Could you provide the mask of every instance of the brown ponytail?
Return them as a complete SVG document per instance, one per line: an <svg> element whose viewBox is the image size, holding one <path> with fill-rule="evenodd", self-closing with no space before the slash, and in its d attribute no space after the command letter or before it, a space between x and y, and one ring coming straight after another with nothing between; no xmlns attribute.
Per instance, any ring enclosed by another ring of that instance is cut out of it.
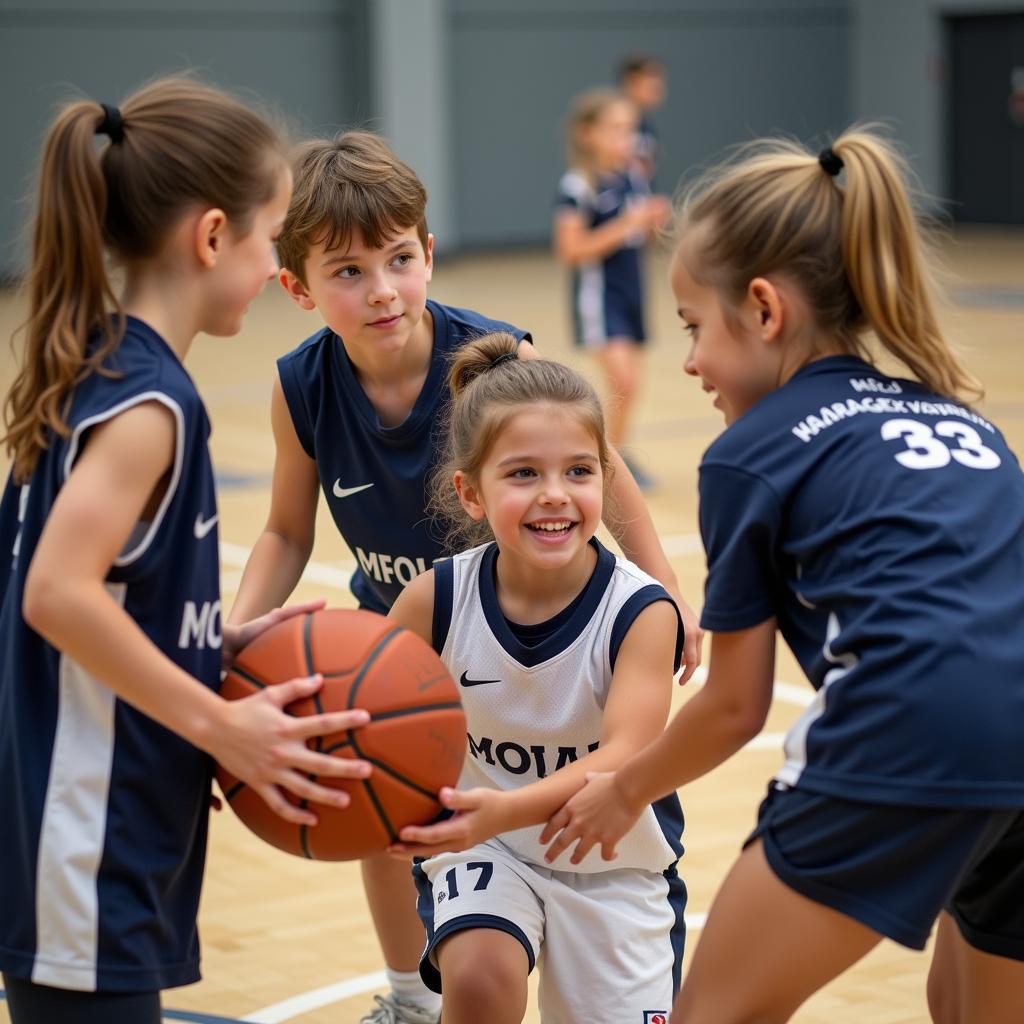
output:
<svg viewBox="0 0 1024 1024"><path fill-rule="evenodd" d="M977 399L983 389L943 336L936 317L930 246L914 214L908 191L909 170L898 152L876 132L866 128L846 131L830 147L845 167L845 187L804 147L786 140L763 140L740 149L736 163L711 170L687 190L680 205L676 228L682 237L699 224L707 224L698 252L693 253L690 272L718 288L727 306L740 301L753 277L782 272L799 285L819 328L833 336L851 353L867 355L865 335L868 330L930 390L955 398Z"/></svg>
<svg viewBox="0 0 1024 1024"><path fill-rule="evenodd" d="M91 372L109 372L101 368L123 335L124 315L107 273L106 257L121 261L147 260L156 255L174 224L192 205L205 204L223 209L236 235L243 236L251 229L253 211L273 196L285 161L283 145L274 130L260 117L222 92L187 78L167 78L153 82L131 96L121 107L123 125L98 147L95 132L110 119L101 104L85 100L70 103L57 116L44 143L33 232L33 252L27 279L29 306L21 368L5 401L3 442L14 461L14 478L22 483L31 475L40 452L48 446L50 432L67 437L67 407L73 387Z"/></svg>
<svg viewBox="0 0 1024 1024"><path fill-rule="evenodd" d="M6 448L14 457L14 477L23 482L31 473L38 455L47 445L47 427L67 436L65 404L72 386L108 356L118 342L123 320L122 311L110 285L104 263L103 227L107 206L107 187L94 142L96 128L104 116L98 103L79 101L64 108L49 131L43 152L33 237L33 258L27 279L30 314L24 328L26 340L21 369L5 401ZM97 327L102 335L90 360L84 357L84 340ZM105 314L110 310L117 315L112 321Z"/></svg>

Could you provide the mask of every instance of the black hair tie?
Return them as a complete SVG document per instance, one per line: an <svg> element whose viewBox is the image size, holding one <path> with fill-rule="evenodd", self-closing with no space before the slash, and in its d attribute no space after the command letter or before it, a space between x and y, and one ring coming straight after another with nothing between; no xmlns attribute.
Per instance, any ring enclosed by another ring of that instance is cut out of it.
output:
<svg viewBox="0 0 1024 1024"><path fill-rule="evenodd" d="M507 361L516 359L518 355L514 352L506 352L493 359L489 365L488 369L492 369Z"/></svg>
<svg viewBox="0 0 1024 1024"><path fill-rule="evenodd" d="M96 134L103 134L108 136L113 144L120 143L124 137L124 119L118 107L100 103L105 119L96 127Z"/></svg>
<svg viewBox="0 0 1024 1024"><path fill-rule="evenodd" d="M833 177L837 176L844 167L844 163L840 156L836 154L830 146L825 148L819 153L818 160L820 165L829 175Z"/></svg>

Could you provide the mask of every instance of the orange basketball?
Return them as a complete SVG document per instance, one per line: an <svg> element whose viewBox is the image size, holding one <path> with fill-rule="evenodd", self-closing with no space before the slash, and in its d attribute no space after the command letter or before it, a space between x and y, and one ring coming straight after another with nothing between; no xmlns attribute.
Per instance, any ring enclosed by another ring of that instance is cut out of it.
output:
<svg viewBox="0 0 1024 1024"><path fill-rule="evenodd" d="M358 729L308 740L310 747L340 757L358 757L375 765L371 776L363 781L318 777L318 783L347 790L352 802L344 809L313 805L320 822L312 828L287 822L271 810L257 793L219 766L216 775L227 800L244 823L261 838L286 852L316 860L350 860L383 850L406 824L426 824L441 811L436 795L440 787L457 783L467 745L465 719L456 686L436 653L421 638L373 612L334 609L293 617L269 629L244 649L223 681L221 693L227 699L244 698L264 687L319 672L325 677L319 692L288 706L287 711L295 716L360 708L370 711L371 722ZM295 804L305 803L287 791L285 796Z"/></svg>

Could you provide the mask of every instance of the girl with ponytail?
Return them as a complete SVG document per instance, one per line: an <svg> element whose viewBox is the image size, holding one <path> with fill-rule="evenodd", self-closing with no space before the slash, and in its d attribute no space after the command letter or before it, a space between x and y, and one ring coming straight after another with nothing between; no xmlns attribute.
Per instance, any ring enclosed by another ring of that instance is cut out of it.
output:
<svg viewBox="0 0 1024 1024"><path fill-rule="evenodd" d="M683 639L681 619L666 589L634 565L608 551L595 538L612 463L599 401L589 383L564 365L538 358L522 358L517 338L499 332L470 341L454 355L449 380L453 396L444 455L434 476L434 508L455 530L454 541L477 545L435 565L403 588L389 615L433 644L460 687L471 747L457 789L442 790L440 799L455 815L436 825L404 828L393 854L425 858L413 868L428 940L419 969L424 982L442 994L444 1024L515 1023L524 1019L529 973L539 958L541 1019L616 1024L666 1012L680 977L685 890L676 870L683 816L675 794L645 809L612 871L597 855L568 870L547 870L538 838L544 821L578 788L587 771L610 770L655 739L667 721L673 672L679 666Z"/></svg>
<svg viewBox="0 0 1024 1024"><path fill-rule="evenodd" d="M851 130L817 156L789 143L761 142L699 181L682 200L671 283L691 346L684 367L712 396L727 425L705 454L700 468L700 517L709 570L701 625L714 633L707 684L676 716L662 737L616 771L590 780L547 824L550 860L573 846L572 862L599 843L608 858L642 806L714 768L761 731L770 705L778 629L818 693L786 738L784 765L770 785L755 828L715 902L674 1012L686 1024L786 1021L809 996L887 937L920 950L939 921L927 992L936 1024L1006 1024L1024 1019L1024 577L1024 476L999 430L967 402L981 395L980 385L943 337L935 307L925 245L911 205L904 166L890 145L872 130ZM872 364L878 345L906 369L895 377Z"/></svg>
<svg viewBox="0 0 1024 1024"><path fill-rule="evenodd" d="M182 363L198 332L227 337L239 331L246 308L277 270L273 242L288 209L291 181L281 142L265 121L223 93L187 79L163 79L138 91L117 108L82 99L61 110L44 142L21 369L6 402L6 446L14 465L0 504L0 814L6 832L0 854L0 963L12 1024L159 1024L160 990L199 979L196 915L203 870L213 757L248 783L287 820L315 824L315 817L283 793L339 805L339 791L310 782L314 774L365 774L369 767L312 753L305 740L365 722L363 711L296 720L283 706L320 688L320 678L298 679L233 704L217 696L221 672L248 641L297 609L275 611L241 626L221 625L216 503L205 407ZM108 262L121 270L121 288L108 277Z"/></svg>

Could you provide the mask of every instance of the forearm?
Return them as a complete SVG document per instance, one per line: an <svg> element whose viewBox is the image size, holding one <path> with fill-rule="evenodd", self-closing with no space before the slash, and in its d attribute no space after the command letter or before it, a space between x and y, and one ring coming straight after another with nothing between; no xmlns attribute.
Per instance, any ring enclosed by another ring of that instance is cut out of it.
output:
<svg viewBox="0 0 1024 1024"><path fill-rule="evenodd" d="M647 506L636 483L619 454L613 451L611 456L614 468L611 490L612 501L606 505L605 524L621 547L625 557L663 584L675 598L680 593L676 576L663 550Z"/></svg>
<svg viewBox="0 0 1024 1024"><path fill-rule="evenodd" d="M544 823L583 785L588 772L613 771L628 763L629 756L636 752L637 746L613 741L600 747L543 779L518 789L503 792L502 831L510 831Z"/></svg>
<svg viewBox="0 0 1024 1024"><path fill-rule="evenodd" d="M295 589L309 560L312 544L302 544L277 531L267 528L257 540L246 564L234 603L227 620L234 624L246 622L284 604Z"/></svg>
<svg viewBox="0 0 1024 1024"><path fill-rule="evenodd" d="M200 748L208 751L210 738L217 734L224 700L165 656L98 581L65 581L53 586L40 585L26 609L26 619L37 632L126 702Z"/></svg>
<svg viewBox="0 0 1024 1024"><path fill-rule="evenodd" d="M627 761L616 773L617 784L630 805L636 809L667 795L684 785L707 773L729 758L760 731L739 706L733 707L717 698L713 691L705 687L681 708L658 739Z"/></svg>

